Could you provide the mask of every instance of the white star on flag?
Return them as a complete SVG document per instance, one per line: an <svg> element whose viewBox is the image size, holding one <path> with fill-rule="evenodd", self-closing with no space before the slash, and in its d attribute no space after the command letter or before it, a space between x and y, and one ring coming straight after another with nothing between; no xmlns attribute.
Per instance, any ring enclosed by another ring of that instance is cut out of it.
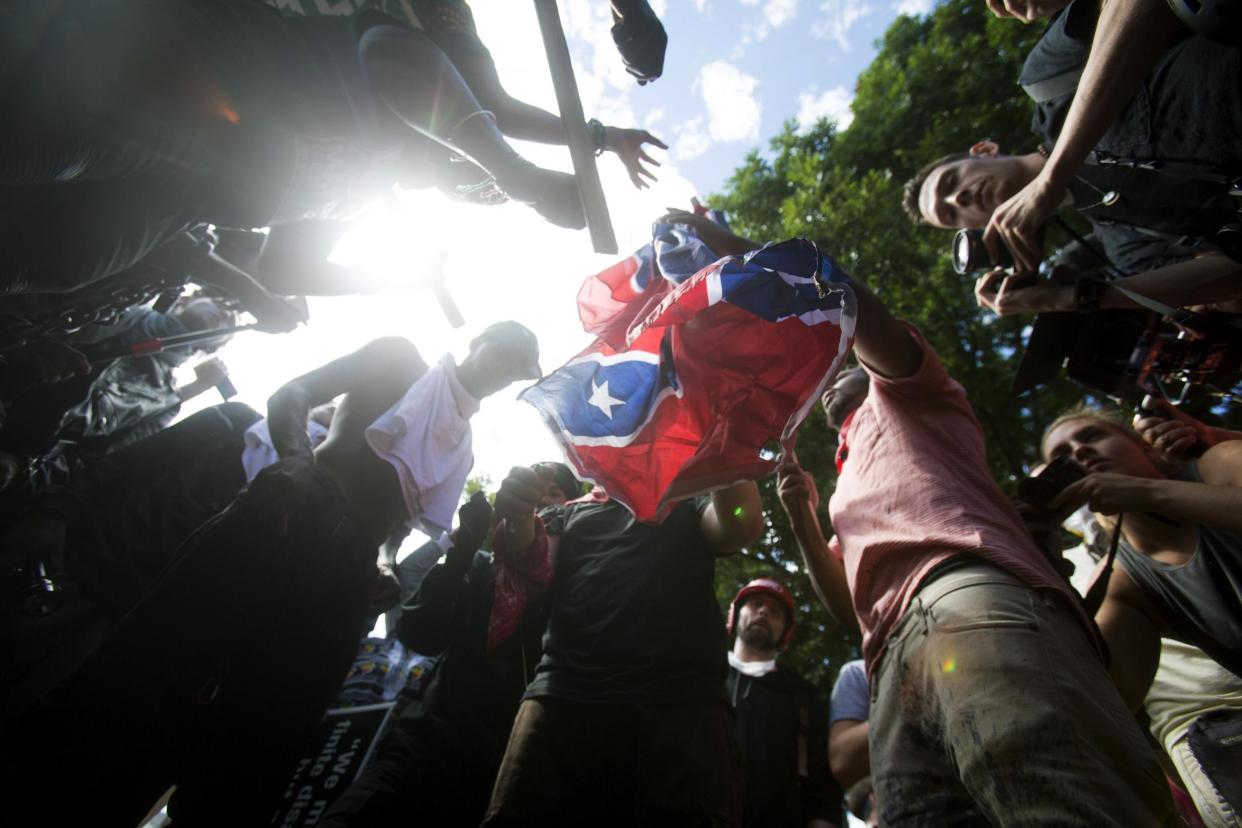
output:
<svg viewBox="0 0 1242 828"><path fill-rule="evenodd" d="M587 403L597 408L601 411L610 419L612 419L612 408L618 406L623 405L624 401L611 397L609 393L608 381L606 379L602 385L596 384L592 379L592 393Z"/></svg>

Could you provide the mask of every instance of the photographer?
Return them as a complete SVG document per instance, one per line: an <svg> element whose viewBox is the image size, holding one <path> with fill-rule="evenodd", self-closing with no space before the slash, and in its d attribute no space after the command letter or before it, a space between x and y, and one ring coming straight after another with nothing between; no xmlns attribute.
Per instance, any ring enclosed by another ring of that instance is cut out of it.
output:
<svg viewBox="0 0 1242 828"><path fill-rule="evenodd" d="M1096 621L1110 646L1113 676L1126 701L1134 708L1142 701L1154 673L1162 634L1196 645L1238 675L1242 675L1242 569L1242 441L1227 441L1213 446L1197 461L1178 471L1159 458L1134 430L1100 412L1084 406L1057 418L1044 434L1040 452L1047 461L1069 455L1087 474L1066 488L1049 507L1059 517L1087 504L1105 529L1112 531L1121 523L1116 559Z"/></svg>
<svg viewBox="0 0 1242 828"><path fill-rule="evenodd" d="M1150 9L1153 0L1143 0L1134 16L1125 17L1132 0L1109 0L1100 7L1090 0L1076 0L1057 14L1027 60L1019 81L1036 104L1032 127L1041 140L1040 152L1006 157L993 141L980 141L968 151L929 163L907 184L904 203L914 219L940 227L988 228L984 240L996 255L1002 243L1011 250L1019 271L1034 271L1042 257L1038 235L1045 221L1060 207L1072 207L1090 220L1109 261L1130 273L1151 269L1186 256L1188 250L1210 250L1220 245L1219 231L1238 220L1229 188L1242 165L1237 135L1242 134L1242 94L1236 81L1242 68L1242 50L1181 32L1165 47L1177 27L1167 9ZM1118 32L1137 26L1146 33L1128 42L1118 42ZM1097 54L1111 53L1107 74L1101 74ZM1126 68L1115 62L1123 58L1137 63ZM1150 13L1157 22L1142 19Z"/></svg>
<svg viewBox="0 0 1242 828"><path fill-rule="evenodd" d="M1116 547L1098 577L1107 578L1095 620L1110 649L1112 677L1127 704L1136 711L1149 695L1161 658L1161 637L1194 645L1236 676L1242 676L1242 478L1242 441L1231 440L1214 444L1196 462L1175 470L1130 428L1099 410L1080 406L1057 419L1044 434L1040 452L1049 461L1068 456L1087 473L1082 479L1066 487L1049 507L1054 520L1087 504ZM1211 781L1230 814L1242 804L1237 775L1225 769L1238 767L1242 752L1235 734L1242 733L1242 718L1234 711L1207 715L1190 726L1186 739L1198 764L1213 777L1212 768L1222 772Z"/></svg>

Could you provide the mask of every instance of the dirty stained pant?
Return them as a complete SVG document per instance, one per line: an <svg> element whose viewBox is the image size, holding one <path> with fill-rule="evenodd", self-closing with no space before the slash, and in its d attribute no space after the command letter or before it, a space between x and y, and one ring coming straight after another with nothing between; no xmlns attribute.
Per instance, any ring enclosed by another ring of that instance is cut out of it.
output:
<svg viewBox="0 0 1242 828"><path fill-rule="evenodd" d="M1154 752L1122 702L1074 610L1058 595L1030 588L1005 571L985 563L972 563L949 569L923 585L892 634L873 678L870 738L872 777L883 826L945 826L949 825L1137 827L1163 824L1171 818L1171 800Z"/></svg>

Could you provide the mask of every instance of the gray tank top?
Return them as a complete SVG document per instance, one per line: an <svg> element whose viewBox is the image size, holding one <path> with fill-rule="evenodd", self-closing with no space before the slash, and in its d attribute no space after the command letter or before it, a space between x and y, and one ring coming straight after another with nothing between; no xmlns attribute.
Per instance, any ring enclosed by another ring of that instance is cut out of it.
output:
<svg viewBox="0 0 1242 828"><path fill-rule="evenodd" d="M1193 558L1183 565L1169 565L1140 554L1122 540L1119 546L1117 562L1144 592L1149 600L1179 638L1200 648L1221 665L1242 677L1242 537L1200 525L1199 541ZM1195 482L1203 482L1192 465L1185 479Z"/></svg>

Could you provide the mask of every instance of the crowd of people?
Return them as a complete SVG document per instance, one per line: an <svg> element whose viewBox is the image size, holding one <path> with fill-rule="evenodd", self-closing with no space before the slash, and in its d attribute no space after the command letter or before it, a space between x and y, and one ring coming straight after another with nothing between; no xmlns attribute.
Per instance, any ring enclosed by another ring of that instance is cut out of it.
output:
<svg viewBox="0 0 1242 828"><path fill-rule="evenodd" d="M794 440L781 446L771 509L784 509L804 569L731 585L727 613L716 602L717 560L755 545L770 529L758 480L729 480L644 522L602 485L585 486L572 455L513 468L494 491L465 493L474 458L470 421L484 397L543 376L537 333L512 320L482 326L465 355L429 364L407 338L383 337L280 386L263 412L229 401L176 421L181 402L216 387L228 400L228 370L214 353L239 329L288 332L309 318L304 297L381 291L393 285L328 259L342 233L393 186L429 188L482 207L515 200L564 229L586 223L575 176L531 165L507 139L565 143L561 118L509 96L464 0L65 0L56 4L4 3L0 13L0 499L2 760L6 824L138 826L665 825L844 827L850 817L870 825L1242 826L1242 434L1191 417L1166 398L1158 375L1137 413L1100 405L1097 394L1049 423L1013 496L994 478L971 400L915 325L894 315L858 273L849 278L854 364L832 378L820 402L838 442L834 468L799 464ZM1226 24L1191 27L1162 0L987 0L996 17L1049 21L1017 82L1031 99L1038 151L1008 156L990 139L927 164L905 187L904 206L916 223L976 233L993 266L974 285L979 305L996 314L1148 311L1198 338L1238 336L1231 312L1242 295L1242 58L1229 3L1202 4ZM378 744L313 814L280 810L330 708L391 704ZM813 684L782 658L802 631L792 579L804 579L834 622L861 635L861 659L834 666L835 687ZM619 57L640 85L660 77L668 38L647 0L610 0ZM654 179L651 133L588 122L595 150L617 154L638 189ZM666 214L719 259L765 248L697 213ZM1047 227L1060 209L1091 226L1045 263ZM1242 377L1224 366L1210 380L1231 389ZM178 386L172 371L190 360L197 378ZM432 540L399 555L414 528ZM816 477L836 479L825 504Z"/></svg>

